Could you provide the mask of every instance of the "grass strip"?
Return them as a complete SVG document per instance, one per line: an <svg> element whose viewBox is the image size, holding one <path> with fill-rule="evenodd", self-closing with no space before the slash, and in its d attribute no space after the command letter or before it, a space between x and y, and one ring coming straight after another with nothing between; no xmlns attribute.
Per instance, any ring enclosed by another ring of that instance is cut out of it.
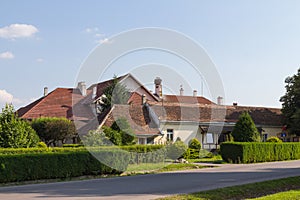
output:
<svg viewBox="0 0 300 200"><path fill-rule="evenodd" d="M291 177L289 178L280 179L274 180L261 182L248 184L237 186L228 187L217 189L189 194L170 196L172 197L161 198L161 200L180 200L184 199L195 200L213 200L236 199L246 199L260 197L281 192L285 191L294 190L300 189L300 177Z"/></svg>

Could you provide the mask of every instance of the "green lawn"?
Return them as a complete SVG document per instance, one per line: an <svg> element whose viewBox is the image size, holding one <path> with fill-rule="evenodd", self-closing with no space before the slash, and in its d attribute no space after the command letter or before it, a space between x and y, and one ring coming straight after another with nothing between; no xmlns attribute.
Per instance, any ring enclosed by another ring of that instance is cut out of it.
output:
<svg viewBox="0 0 300 200"><path fill-rule="evenodd" d="M275 194L278 195L278 199L282 199L283 195L286 200L286 196L278 192L288 191L285 195L290 195L290 199L295 199L294 197L298 197L300 192L299 193L300 185L300 177L292 177L290 178L281 179L275 180L262 182L230 187L223 188L212 190L194 193L190 194L180 195L170 196L172 197L161 198L164 200L180 200L184 199L195 200L213 200L236 199L249 199L253 198L260 197L271 199L277 198L276 196L273 198L265 195ZM300 199L300 198L296 198L296 199Z"/></svg>
<svg viewBox="0 0 300 200"><path fill-rule="evenodd" d="M201 166L196 164L190 163L175 163L165 162L163 163L148 163L134 164L130 164L127 169L126 172L127 173L143 173L147 172L150 173L172 171L180 170L197 169L206 167L208 166Z"/></svg>
<svg viewBox="0 0 300 200"><path fill-rule="evenodd" d="M268 195L263 197L255 198L257 200L283 200L281 199L288 200L299 200L300 198L300 190L289 190L291 191L282 192L270 195Z"/></svg>

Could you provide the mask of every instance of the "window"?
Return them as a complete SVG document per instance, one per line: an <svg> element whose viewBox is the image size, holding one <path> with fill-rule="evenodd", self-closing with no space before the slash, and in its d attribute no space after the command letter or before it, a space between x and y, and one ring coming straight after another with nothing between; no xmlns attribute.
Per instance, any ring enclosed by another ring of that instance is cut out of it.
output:
<svg viewBox="0 0 300 200"><path fill-rule="evenodd" d="M138 144L146 144L146 138L138 138Z"/></svg>
<svg viewBox="0 0 300 200"><path fill-rule="evenodd" d="M167 129L167 141L173 141L174 135L173 133L173 129Z"/></svg>
<svg viewBox="0 0 300 200"><path fill-rule="evenodd" d="M214 133L207 133L206 136L206 143L209 144L213 144L214 143L213 134Z"/></svg>

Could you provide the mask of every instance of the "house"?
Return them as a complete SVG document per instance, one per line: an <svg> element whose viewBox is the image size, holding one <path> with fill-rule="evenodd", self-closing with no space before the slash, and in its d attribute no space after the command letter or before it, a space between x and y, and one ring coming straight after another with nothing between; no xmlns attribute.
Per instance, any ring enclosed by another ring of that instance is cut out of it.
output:
<svg viewBox="0 0 300 200"><path fill-rule="evenodd" d="M78 131L79 136L87 134L89 130L94 130L103 126L111 126L114 121L120 117L125 117L136 135L138 139L138 144L163 144L167 141L174 141L178 138L187 143L193 138L197 138L202 144L204 149L216 149L219 143L225 141L228 135L232 130L240 114L245 111L249 112L262 136L264 141L267 137L279 135L282 131L281 116L281 109L260 107L250 107L234 105L230 106L223 105L221 96L218 98L216 103L202 96L198 96L195 90L191 96L183 96L183 88L180 88L179 95L162 94L162 80L157 77L154 81L154 95L134 77L130 73L117 78L119 83L125 86L130 91L130 96L126 105L120 105L116 104L109 109L104 111L101 107L101 103L105 97L103 92L105 88L113 84L113 80L109 80L94 84L87 88L84 82L79 82L77 88L57 88L48 94L47 87L44 91L44 96L30 104L22 108L17 111L20 117L29 120L40 117L64 117L74 121Z"/></svg>

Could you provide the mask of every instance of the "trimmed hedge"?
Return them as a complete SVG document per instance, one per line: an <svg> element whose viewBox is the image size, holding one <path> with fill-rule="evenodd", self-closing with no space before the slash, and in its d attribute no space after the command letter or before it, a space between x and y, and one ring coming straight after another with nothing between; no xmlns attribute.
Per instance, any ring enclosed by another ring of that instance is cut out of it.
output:
<svg viewBox="0 0 300 200"><path fill-rule="evenodd" d="M22 181L42 179L63 178L80 176L85 175L114 174L118 174L126 170L129 162L129 154L130 153L118 150L101 150L92 152L93 156L89 151L60 152L52 153L47 152L27 154L14 154L0 155L0 183ZM105 160L104 164L100 163L93 155L98 155L95 157L100 157ZM114 168L108 167L110 166L114 166ZM109 163L109 166L104 165Z"/></svg>
<svg viewBox="0 0 300 200"><path fill-rule="evenodd" d="M293 142L285 143L277 143L255 142L226 142L222 143L220 148L222 157L224 161L232 163L247 163L266 162L292 160L300 159L300 143L291 143Z"/></svg>
<svg viewBox="0 0 300 200"><path fill-rule="evenodd" d="M129 152L133 152L142 153L151 152L155 151L159 149L162 149L166 146L162 145L133 145L131 146L110 146L90 147L86 147L80 146L75 148L70 146L66 147L59 147L39 148L0 148L0 155L3 154L23 154L32 153L53 152L70 152L85 151L88 149L92 151L94 150L105 149L119 149L124 150Z"/></svg>

